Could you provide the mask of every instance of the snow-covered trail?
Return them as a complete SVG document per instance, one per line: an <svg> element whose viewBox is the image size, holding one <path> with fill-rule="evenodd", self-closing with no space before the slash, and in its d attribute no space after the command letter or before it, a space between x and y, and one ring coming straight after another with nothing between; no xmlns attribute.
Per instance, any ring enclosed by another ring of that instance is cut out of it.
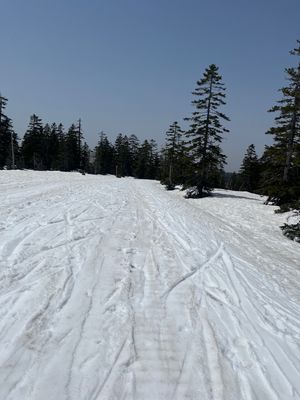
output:
<svg viewBox="0 0 300 400"><path fill-rule="evenodd" d="M167 192L156 182L53 172L0 171L0 400L82 400L130 399L141 400L200 399L221 400L251 399L276 400L300 399L300 246L283 237L278 227L283 216L274 215L271 207L264 206L257 195L219 191L213 199L185 200L179 192Z"/></svg>

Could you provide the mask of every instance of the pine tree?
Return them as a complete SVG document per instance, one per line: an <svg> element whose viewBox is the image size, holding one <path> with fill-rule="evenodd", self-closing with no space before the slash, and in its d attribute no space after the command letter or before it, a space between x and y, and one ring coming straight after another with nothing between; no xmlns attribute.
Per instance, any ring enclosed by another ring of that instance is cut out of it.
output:
<svg viewBox="0 0 300 400"><path fill-rule="evenodd" d="M55 169L55 170L59 169L59 140L58 129L56 123L52 123L51 125L49 134L48 139L48 168L46 169Z"/></svg>
<svg viewBox="0 0 300 400"><path fill-rule="evenodd" d="M123 168L122 175L125 176L132 176L132 159L131 154L129 138L126 134L123 138L122 146L123 158Z"/></svg>
<svg viewBox="0 0 300 400"><path fill-rule="evenodd" d="M129 139L128 139L127 135L122 136L121 132L117 137L115 142L114 149L115 169L115 173L117 177L131 176L132 174L131 156Z"/></svg>
<svg viewBox="0 0 300 400"><path fill-rule="evenodd" d="M163 152L165 156L166 160L167 173L166 186L167 190L173 190L176 183L180 183L178 177L180 170L180 158L182 150L182 138L183 132L177 121L170 125L170 126L166 133L166 141L165 146Z"/></svg>
<svg viewBox="0 0 300 400"><path fill-rule="evenodd" d="M17 136L13 129L12 123L11 119L7 117L4 113L8 99L0 95L0 168L6 167L15 168L18 161L18 145Z"/></svg>
<svg viewBox="0 0 300 400"><path fill-rule="evenodd" d="M263 157L264 168L263 175L263 189L269 197L269 200L279 205L293 202L300 198L300 120L300 61L296 68L287 68L285 71L287 75L288 85L281 89L282 97L278 104L271 108L270 112L278 112L279 114L275 119L276 123L276 127L272 127L267 133L273 135L274 145L266 147ZM299 47L290 52L293 55L300 57L300 41L297 41Z"/></svg>
<svg viewBox="0 0 300 400"><path fill-rule="evenodd" d="M145 140L141 145L138 152L137 160L137 164L135 174L137 178L141 179L145 179L149 176L150 172L150 168L151 150L151 146L148 140Z"/></svg>
<svg viewBox="0 0 300 400"><path fill-rule="evenodd" d="M81 155L82 169L82 173L84 174L85 172L89 173L91 172L90 161L90 151L89 147L85 141L84 144L82 147Z"/></svg>
<svg viewBox="0 0 300 400"><path fill-rule="evenodd" d="M123 142L123 136L120 132L115 140L114 147L114 153L115 169L115 173L116 177L120 177L124 176L124 164L125 158Z"/></svg>
<svg viewBox="0 0 300 400"><path fill-rule="evenodd" d="M83 167L83 159L82 148L82 144L83 138L84 140L82 129L81 120L79 117L78 123L76 127L77 138L78 142L77 147L78 154L78 158L77 165L78 163L77 169L81 170Z"/></svg>
<svg viewBox="0 0 300 400"><path fill-rule="evenodd" d="M28 128L24 136L21 149L24 165L25 168L34 169L45 169L44 161L45 157L44 149L44 145L43 128L42 121L37 115L33 114L30 118Z"/></svg>
<svg viewBox="0 0 300 400"><path fill-rule="evenodd" d="M78 130L74 123L72 124L67 133L65 139L65 153L66 171L74 171L80 169L81 162L80 159L80 145L78 135Z"/></svg>
<svg viewBox="0 0 300 400"><path fill-rule="evenodd" d="M158 179L159 177L158 173L159 171L159 162L158 147L157 142L153 139L151 139L150 142L150 150L149 167L149 171L147 175L146 176L147 179Z"/></svg>
<svg viewBox="0 0 300 400"><path fill-rule="evenodd" d="M259 178L259 163L254 144L251 144L247 149L240 169L239 174L241 178L241 187L238 189L248 190L246 191L252 192L256 190L258 186Z"/></svg>
<svg viewBox="0 0 300 400"><path fill-rule="evenodd" d="M130 155L131 171L132 176L136 176L135 173L137 166L137 161L140 143L139 145L139 141L136 135L132 134L129 138L129 151Z"/></svg>
<svg viewBox="0 0 300 400"><path fill-rule="evenodd" d="M66 139L63 126L61 122L57 127L56 131L58 140L58 146L57 163L58 167L57 168L61 171L67 171L67 164L66 143Z"/></svg>
<svg viewBox="0 0 300 400"><path fill-rule="evenodd" d="M142 179L157 179L159 175L159 157L157 149L157 143L153 140L145 140L141 145L138 152L137 159L137 164L135 174L136 177Z"/></svg>
<svg viewBox="0 0 300 400"><path fill-rule="evenodd" d="M82 143L83 139L83 134L82 130L81 119L79 119L77 125L73 123L70 127L67 133L63 136L62 132L58 131L59 145L59 155L60 161L62 158L62 152L63 154L64 165L63 169L67 171L79 171L83 170L83 163L85 162L83 159L84 156L83 151L83 147ZM58 129L61 127L59 125Z"/></svg>
<svg viewBox="0 0 300 400"><path fill-rule="evenodd" d="M95 169L95 173L97 174L101 174L105 175L106 174L113 173L113 147L108 140L108 139L106 135L103 131L100 134L100 138L95 150L95 163L94 161Z"/></svg>
<svg viewBox="0 0 300 400"><path fill-rule="evenodd" d="M4 113L8 99L0 95L0 168L2 168L6 166L6 162L9 152L9 148L10 138L8 132L9 128L9 124L7 116Z"/></svg>
<svg viewBox="0 0 300 400"><path fill-rule="evenodd" d="M197 82L197 86L193 93L196 98L192 103L196 109L190 118L186 118L190 123L190 128L186 134L189 146L189 151L194 167L194 173L190 179L190 183L196 186L197 190L193 192L193 196L198 197L202 197L213 188L213 180L216 170L220 170L225 163L226 158L221 151L220 144L222 140L222 135L229 131L221 123L222 120L229 121L229 118L223 113L219 111L219 107L225 105L225 90L224 85L221 81L222 79L218 72L218 67L212 64L205 71L202 79Z"/></svg>
<svg viewBox="0 0 300 400"><path fill-rule="evenodd" d="M44 169L49 170L51 167L51 155L49 147L50 147L50 143L51 129L50 124L46 123L43 128L43 133L41 141L41 148L42 153L41 157L42 163Z"/></svg>

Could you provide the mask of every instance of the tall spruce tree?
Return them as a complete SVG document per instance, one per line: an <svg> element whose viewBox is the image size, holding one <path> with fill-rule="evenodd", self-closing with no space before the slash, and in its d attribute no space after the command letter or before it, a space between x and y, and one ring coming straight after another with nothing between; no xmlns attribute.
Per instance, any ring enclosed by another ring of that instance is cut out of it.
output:
<svg viewBox="0 0 300 400"><path fill-rule="evenodd" d="M254 144L252 144L247 148L239 173L241 181L241 186L239 189L243 189L252 192L256 190L258 186L259 178L259 163Z"/></svg>
<svg viewBox="0 0 300 400"><path fill-rule="evenodd" d="M89 173L91 172L90 157L90 150L88 145L85 141L84 143L81 151L81 163L82 173L86 173L85 172Z"/></svg>
<svg viewBox="0 0 300 400"><path fill-rule="evenodd" d="M153 179L157 178L158 174L159 166L159 159L157 151L157 143L153 140L145 140L141 145L138 152L137 159L137 164L135 174L136 177L142 179Z"/></svg>
<svg viewBox="0 0 300 400"><path fill-rule="evenodd" d="M72 171L80 169L81 165L81 161L80 159L81 155L81 151L80 149L81 143L79 142L78 129L75 124L72 124L67 133L65 137L65 155L66 167L66 171Z"/></svg>
<svg viewBox="0 0 300 400"><path fill-rule="evenodd" d="M52 154L51 156L50 146L51 126L47 123L46 123L43 128L43 134L41 143L42 153L42 158L43 168L47 170L51 169Z"/></svg>
<svg viewBox="0 0 300 400"><path fill-rule="evenodd" d="M95 162L94 160L95 168L95 173L97 174L101 174L105 175L106 174L113 173L113 148L108 139L105 133L103 131L100 133L100 137L97 145L95 151Z"/></svg>
<svg viewBox="0 0 300 400"><path fill-rule="evenodd" d="M50 131L48 139L48 169L55 169L55 170L59 169L59 140L58 129L56 123L52 123L50 129Z"/></svg>
<svg viewBox="0 0 300 400"><path fill-rule="evenodd" d="M135 134L133 134L129 136L129 148L130 156L131 168L131 172L132 176L136 176L137 161L139 149L140 143L139 145L139 140Z"/></svg>
<svg viewBox="0 0 300 400"><path fill-rule="evenodd" d="M4 112L8 99L0 95L0 168L7 167L11 168L15 168L18 161L18 147L17 136L13 129L12 123L11 119L7 117L7 116Z"/></svg>
<svg viewBox="0 0 300 400"><path fill-rule="evenodd" d="M267 133L273 135L274 145L266 147L263 157L264 167L263 191L269 196L269 200L279 205L290 203L299 200L300 196L300 130L300 60L297 66L285 69L288 85L280 89L283 98L274 107L269 110L271 112L277 112L280 114L275 118L276 126L271 128ZM298 47L290 52L293 55L300 57L300 41L297 40Z"/></svg>
<svg viewBox="0 0 300 400"><path fill-rule="evenodd" d="M130 154L128 137L127 136L120 133L119 133L115 141L114 148L115 171L115 175L118 177L122 177L130 175L129 167L130 161Z"/></svg>
<svg viewBox="0 0 300 400"><path fill-rule="evenodd" d="M45 146L45 142L44 138L42 121L35 113L30 117L30 121L22 142L22 155L25 168L34 169L45 169L45 151L44 153Z"/></svg>
<svg viewBox="0 0 300 400"><path fill-rule="evenodd" d="M150 142L150 152L149 167L149 171L146 177L148 179L157 179L159 178L158 174L159 170L159 162L158 147L157 142L153 139L151 139Z"/></svg>
<svg viewBox="0 0 300 400"><path fill-rule="evenodd" d="M225 163L226 158L221 149L220 144L222 141L222 135L229 130L222 126L222 121L229 121L229 118L218 109L225 104L225 88L221 77L218 72L218 67L212 63L205 71L202 79L197 82L197 86L193 93L196 98L192 103L196 109L190 118L186 118L190 123L190 128L186 134L188 139L189 151L194 167L194 172L190 179L190 184L197 186L195 191L193 191L193 197L202 197L212 190L216 172L220 170Z"/></svg>
<svg viewBox="0 0 300 400"><path fill-rule="evenodd" d="M83 152L82 144L83 138L84 140L82 129L81 119L79 118L76 128L78 144L77 143L78 155L78 169L82 169L83 167L83 155L82 150Z"/></svg>
<svg viewBox="0 0 300 400"><path fill-rule="evenodd" d="M179 125L177 121L174 121L169 127L166 133L166 137L165 146L163 152L166 160L167 172L166 184L166 188L169 190L173 190L176 183L181 183L178 179L180 172L180 163L182 148L182 136L184 132Z"/></svg>
<svg viewBox="0 0 300 400"><path fill-rule="evenodd" d="M63 126L61 122L57 127L56 131L58 140L58 152L57 157L58 169L62 171L67 171L66 149L66 139Z"/></svg>
<svg viewBox="0 0 300 400"><path fill-rule="evenodd" d="M1 170L5 165L6 167L6 162L9 152L10 135L9 134L9 122L7 117L4 113L8 99L0 95L0 166Z"/></svg>

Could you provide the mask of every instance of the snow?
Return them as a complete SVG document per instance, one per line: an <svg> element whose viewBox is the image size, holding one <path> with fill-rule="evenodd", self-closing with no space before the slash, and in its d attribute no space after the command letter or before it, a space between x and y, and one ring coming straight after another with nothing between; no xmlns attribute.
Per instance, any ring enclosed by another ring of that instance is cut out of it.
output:
<svg viewBox="0 0 300 400"><path fill-rule="evenodd" d="M274 207L264 205L262 197L244 192L215 191L213 198L185 200L179 191L167 192L158 182L72 173L20 171L0 171L0 400L88 400L105 399L165 400L170 399L251 400L300 399L300 246L283 236L279 227L285 222L285 215L274 214Z"/></svg>

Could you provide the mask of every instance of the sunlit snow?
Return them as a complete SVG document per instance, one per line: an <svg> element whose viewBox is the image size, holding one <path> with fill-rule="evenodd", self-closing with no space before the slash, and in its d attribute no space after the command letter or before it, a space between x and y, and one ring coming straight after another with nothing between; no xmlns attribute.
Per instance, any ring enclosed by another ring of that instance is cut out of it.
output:
<svg viewBox="0 0 300 400"><path fill-rule="evenodd" d="M214 197L197 200L185 200L181 191L167 192L158 182L72 173L20 171L0 171L0 400L171 400L175 399L228 400L279 400L300 399L300 245L285 238L279 227L287 217L274 213L274 207L264 205L260 196L243 192L215 191Z"/></svg>

